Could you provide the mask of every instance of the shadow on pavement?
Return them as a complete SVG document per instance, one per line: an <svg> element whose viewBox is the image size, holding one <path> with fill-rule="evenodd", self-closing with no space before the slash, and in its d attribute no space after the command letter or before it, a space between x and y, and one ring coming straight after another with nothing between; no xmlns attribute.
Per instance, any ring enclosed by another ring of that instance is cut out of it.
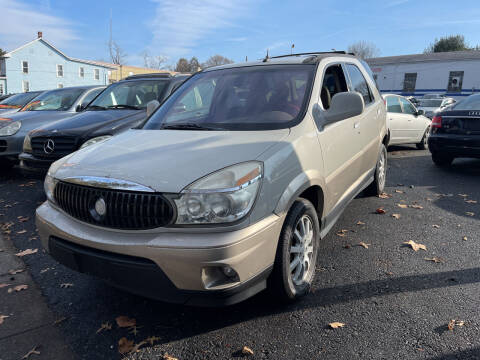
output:
<svg viewBox="0 0 480 360"><path fill-rule="evenodd" d="M480 359L480 347L476 347L478 348L474 348L461 351L458 352L445 355L441 355L436 357L430 358L430 360L471 360L476 360Z"/></svg>

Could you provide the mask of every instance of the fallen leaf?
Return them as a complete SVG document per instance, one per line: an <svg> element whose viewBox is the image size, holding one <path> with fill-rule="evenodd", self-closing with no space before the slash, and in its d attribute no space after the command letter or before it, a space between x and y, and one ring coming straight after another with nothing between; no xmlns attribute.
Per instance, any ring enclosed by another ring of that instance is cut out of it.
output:
<svg viewBox="0 0 480 360"><path fill-rule="evenodd" d="M46 269L42 269L40 272L40 274L42 274L50 270L50 268L44 268Z"/></svg>
<svg viewBox="0 0 480 360"><path fill-rule="evenodd" d="M8 289L8 293L12 293L13 291L17 292L21 292L20 291L28 289L28 285L24 284L22 285L18 285L12 288L10 288Z"/></svg>
<svg viewBox="0 0 480 360"><path fill-rule="evenodd" d="M382 199L387 199L392 197L393 196L387 193L383 192L379 195L377 196Z"/></svg>
<svg viewBox="0 0 480 360"><path fill-rule="evenodd" d="M12 284L2 283L0 285L0 289L4 287L7 287L11 285Z"/></svg>
<svg viewBox="0 0 480 360"><path fill-rule="evenodd" d="M468 239L467 235L466 237L465 235L463 238L464 241L467 241Z"/></svg>
<svg viewBox="0 0 480 360"><path fill-rule="evenodd" d="M118 327L123 328L131 327L136 325L136 320L132 318L130 318L126 316L119 316L115 319Z"/></svg>
<svg viewBox="0 0 480 360"><path fill-rule="evenodd" d="M145 341L149 342L151 346L152 345L155 344L153 343L160 340L160 337L152 336L148 338Z"/></svg>
<svg viewBox="0 0 480 360"><path fill-rule="evenodd" d="M165 353L162 358L164 360L178 360L178 359L172 356L171 356L167 353Z"/></svg>
<svg viewBox="0 0 480 360"><path fill-rule="evenodd" d="M139 333L138 329L143 327L141 326L137 326L135 325L130 327L129 333L133 334L135 337Z"/></svg>
<svg viewBox="0 0 480 360"><path fill-rule="evenodd" d="M37 253L38 249L27 249L23 251L16 254L16 256L20 257L24 257L23 256Z"/></svg>
<svg viewBox="0 0 480 360"><path fill-rule="evenodd" d="M244 355L251 356L249 355L254 355L254 353L252 349L246 346L245 345L242 349L241 353Z"/></svg>
<svg viewBox="0 0 480 360"><path fill-rule="evenodd" d="M139 343L134 345L134 346L130 352L130 353L134 353L139 352L140 347L141 347L147 344L147 341L144 340L140 342Z"/></svg>
<svg viewBox="0 0 480 360"><path fill-rule="evenodd" d="M429 261L431 261L435 263L442 263L444 262L443 258L437 257L434 257L430 258L424 258L424 260Z"/></svg>
<svg viewBox="0 0 480 360"><path fill-rule="evenodd" d="M16 234L23 234L27 232L27 230L21 230L16 232L18 233Z"/></svg>
<svg viewBox="0 0 480 360"><path fill-rule="evenodd" d="M471 217L475 216L475 213L471 212L466 212L467 217L468 216L473 216Z"/></svg>
<svg viewBox="0 0 480 360"><path fill-rule="evenodd" d="M0 325L3 324L4 320L5 319L9 317L10 316L5 315L1 315L0 313Z"/></svg>
<svg viewBox="0 0 480 360"><path fill-rule="evenodd" d="M60 287L63 288L69 288L74 286L74 284L70 283L64 283L60 284Z"/></svg>
<svg viewBox="0 0 480 360"><path fill-rule="evenodd" d="M118 352L121 354L125 354L131 352L134 347L134 341L131 341L124 337L123 337L119 340L118 345Z"/></svg>
<svg viewBox="0 0 480 360"><path fill-rule="evenodd" d="M405 192L401 190L395 190L396 193L400 193L402 194Z"/></svg>
<svg viewBox="0 0 480 360"><path fill-rule="evenodd" d="M391 215L393 216L392 217L396 219L400 219L401 215L396 213L395 213Z"/></svg>
<svg viewBox="0 0 480 360"><path fill-rule="evenodd" d="M432 227L435 228L440 228L440 226L435 224L433 224Z"/></svg>
<svg viewBox="0 0 480 360"><path fill-rule="evenodd" d="M466 203L473 204L477 204L477 201L475 200L465 200Z"/></svg>
<svg viewBox="0 0 480 360"><path fill-rule="evenodd" d="M464 326L465 322L463 321L456 320L455 325L460 327L463 326Z"/></svg>
<svg viewBox="0 0 480 360"><path fill-rule="evenodd" d="M55 319L54 325L58 325L64 321L67 320L67 317L62 317L60 318L56 320Z"/></svg>
<svg viewBox="0 0 480 360"><path fill-rule="evenodd" d="M27 222L30 218L28 217L18 216L17 219L21 222Z"/></svg>
<svg viewBox="0 0 480 360"><path fill-rule="evenodd" d="M345 324L340 322L331 322L333 323L329 323L329 326L333 329L335 329L340 328L345 326Z"/></svg>
<svg viewBox="0 0 480 360"><path fill-rule="evenodd" d="M359 221L358 220L357 225L365 225L365 223L361 221Z"/></svg>
<svg viewBox="0 0 480 360"><path fill-rule="evenodd" d="M448 328L448 330L452 331L454 329L455 325L455 320L451 319L453 320L450 320L447 326Z"/></svg>
<svg viewBox="0 0 480 360"><path fill-rule="evenodd" d="M386 275L392 276L395 274L392 272L386 272Z"/></svg>
<svg viewBox="0 0 480 360"><path fill-rule="evenodd" d="M376 213L379 214L384 214L387 212L382 208L378 208L377 210L376 208Z"/></svg>
<svg viewBox="0 0 480 360"><path fill-rule="evenodd" d="M406 209L407 207L408 209L408 205L404 204L397 204L398 207Z"/></svg>
<svg viewBox="0 0 480 360"><path fill-rule="evenodd" d="M357 245L364 247L366 249L368 249L371 244L367 244L363 242L361 242Z"/></svg>
<svg viewBox="0 0 480 360"><path fill-rule="evenodd" d="M37 350L38 346L36 346L31 350L28 353L22 357L22 359L29 359L30 356L35 354L36 355L40 355L40 351Z"/></svg>
<svg viewBox="0 0 480 360"><path fill-rule="evenodd" d="M410 208L419 209L423 209L423 206L415 204L411 205L409 205Z"/></svg>
<svg viewBox="0 0 480 360"><path fill-rule="evenodd" d="M426 246L422 244L417 243L412 240L411 240L407 242L402 243L410 246L415 252L421 249L425 251L427 250Z"/></svg>
<svg viewBox="0 0 480 360"><path fill-rule="evenodd" d="M346 236L346 233L350 230L343 229L339 231L335 234L338 236L342 237Z"/></svg>
<svg viewBox="0 0 480 360"><path fill-rule="evenodd" d="M463 197L468 197L468 194L458 194L458 196Z"/></svg>
<svg viewBox="0 0 480 360"><path fill-rule="evenodd" d="M13 275L15 275L24 271L26 269L20 269L14 270L12 269L8 271L8 274Z"/></svg>
<svg viewBox="0 0 480 360"><path fill-rule="evenodd" d="M111 330L112 328L112 324L108 322L104 323L102 323L101 326L96 332L98 334L103 331L106 330Z"/></svg>

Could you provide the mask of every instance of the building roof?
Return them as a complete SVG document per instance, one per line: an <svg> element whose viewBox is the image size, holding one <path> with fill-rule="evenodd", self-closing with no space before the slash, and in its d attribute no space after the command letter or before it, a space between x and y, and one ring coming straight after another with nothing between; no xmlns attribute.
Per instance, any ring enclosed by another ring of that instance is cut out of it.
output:
<svg viewBox="0 0 480 360"><path fill-rule="evenodd" d="M480 51L456 51L452 52L444 52L423 54L405 55L375 58L367 59L367 63L371 66L375 66L391 64L405 63L428 62L444 61L467 60L480 60Z"/></svg>
<svg viewBox="0 0 480 360"><path fill-rule="evenodd" d="M42 42L64 57L68 60L70 61L88 64L103 67L112 69L116 69L116 66L103 62L79 59L70 57L64 53L47 41L41 37L38 38L23 45L5 54L4 57L10 57L13 53L22 49L38 41Z"/></svg>

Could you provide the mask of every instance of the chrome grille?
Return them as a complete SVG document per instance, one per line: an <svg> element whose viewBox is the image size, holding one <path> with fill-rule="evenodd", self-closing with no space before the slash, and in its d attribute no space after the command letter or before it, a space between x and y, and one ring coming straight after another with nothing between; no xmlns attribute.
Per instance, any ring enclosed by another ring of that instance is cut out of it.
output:
<svg viewBox="0 0 480 360"><path fill-rule="evenodd" d="M32 137L31 140L32 151L35 156L41 158L58 159L67 155L75 151L77 147L76 144L76 139L73 137L60 136L56 136L48 137L39 136L37 137ZM45 144L48 140L52 140L54 145L53 151L49 153L45 152L44 147Z"/></svg>
<svg viewBox="0 0 480 360"><path fill-rule="evenodd" d="M173 222L174 214L174 210L171 204L162 194L142 192L97 188L64 182L58 182L55 187L54 194L55 200L60 207L67 213L73 217L85 222L101 226L112 228L130 230L135 230L148 229L165 226ZM106 212L102 217L97 213L95 208L96 202L100 199L104 199Z"/></svg>

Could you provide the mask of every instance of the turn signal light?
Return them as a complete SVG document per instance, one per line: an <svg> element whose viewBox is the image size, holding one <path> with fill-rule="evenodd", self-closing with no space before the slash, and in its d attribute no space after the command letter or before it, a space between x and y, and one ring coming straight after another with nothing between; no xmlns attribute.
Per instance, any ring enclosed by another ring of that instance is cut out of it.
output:
<svg viewBox="0 0 480 360"><path fill-rule="evenodd" d="M441 128L442 126L442 117L440 116L434 116L432 120L431 127L432 128Z"/></svg>

